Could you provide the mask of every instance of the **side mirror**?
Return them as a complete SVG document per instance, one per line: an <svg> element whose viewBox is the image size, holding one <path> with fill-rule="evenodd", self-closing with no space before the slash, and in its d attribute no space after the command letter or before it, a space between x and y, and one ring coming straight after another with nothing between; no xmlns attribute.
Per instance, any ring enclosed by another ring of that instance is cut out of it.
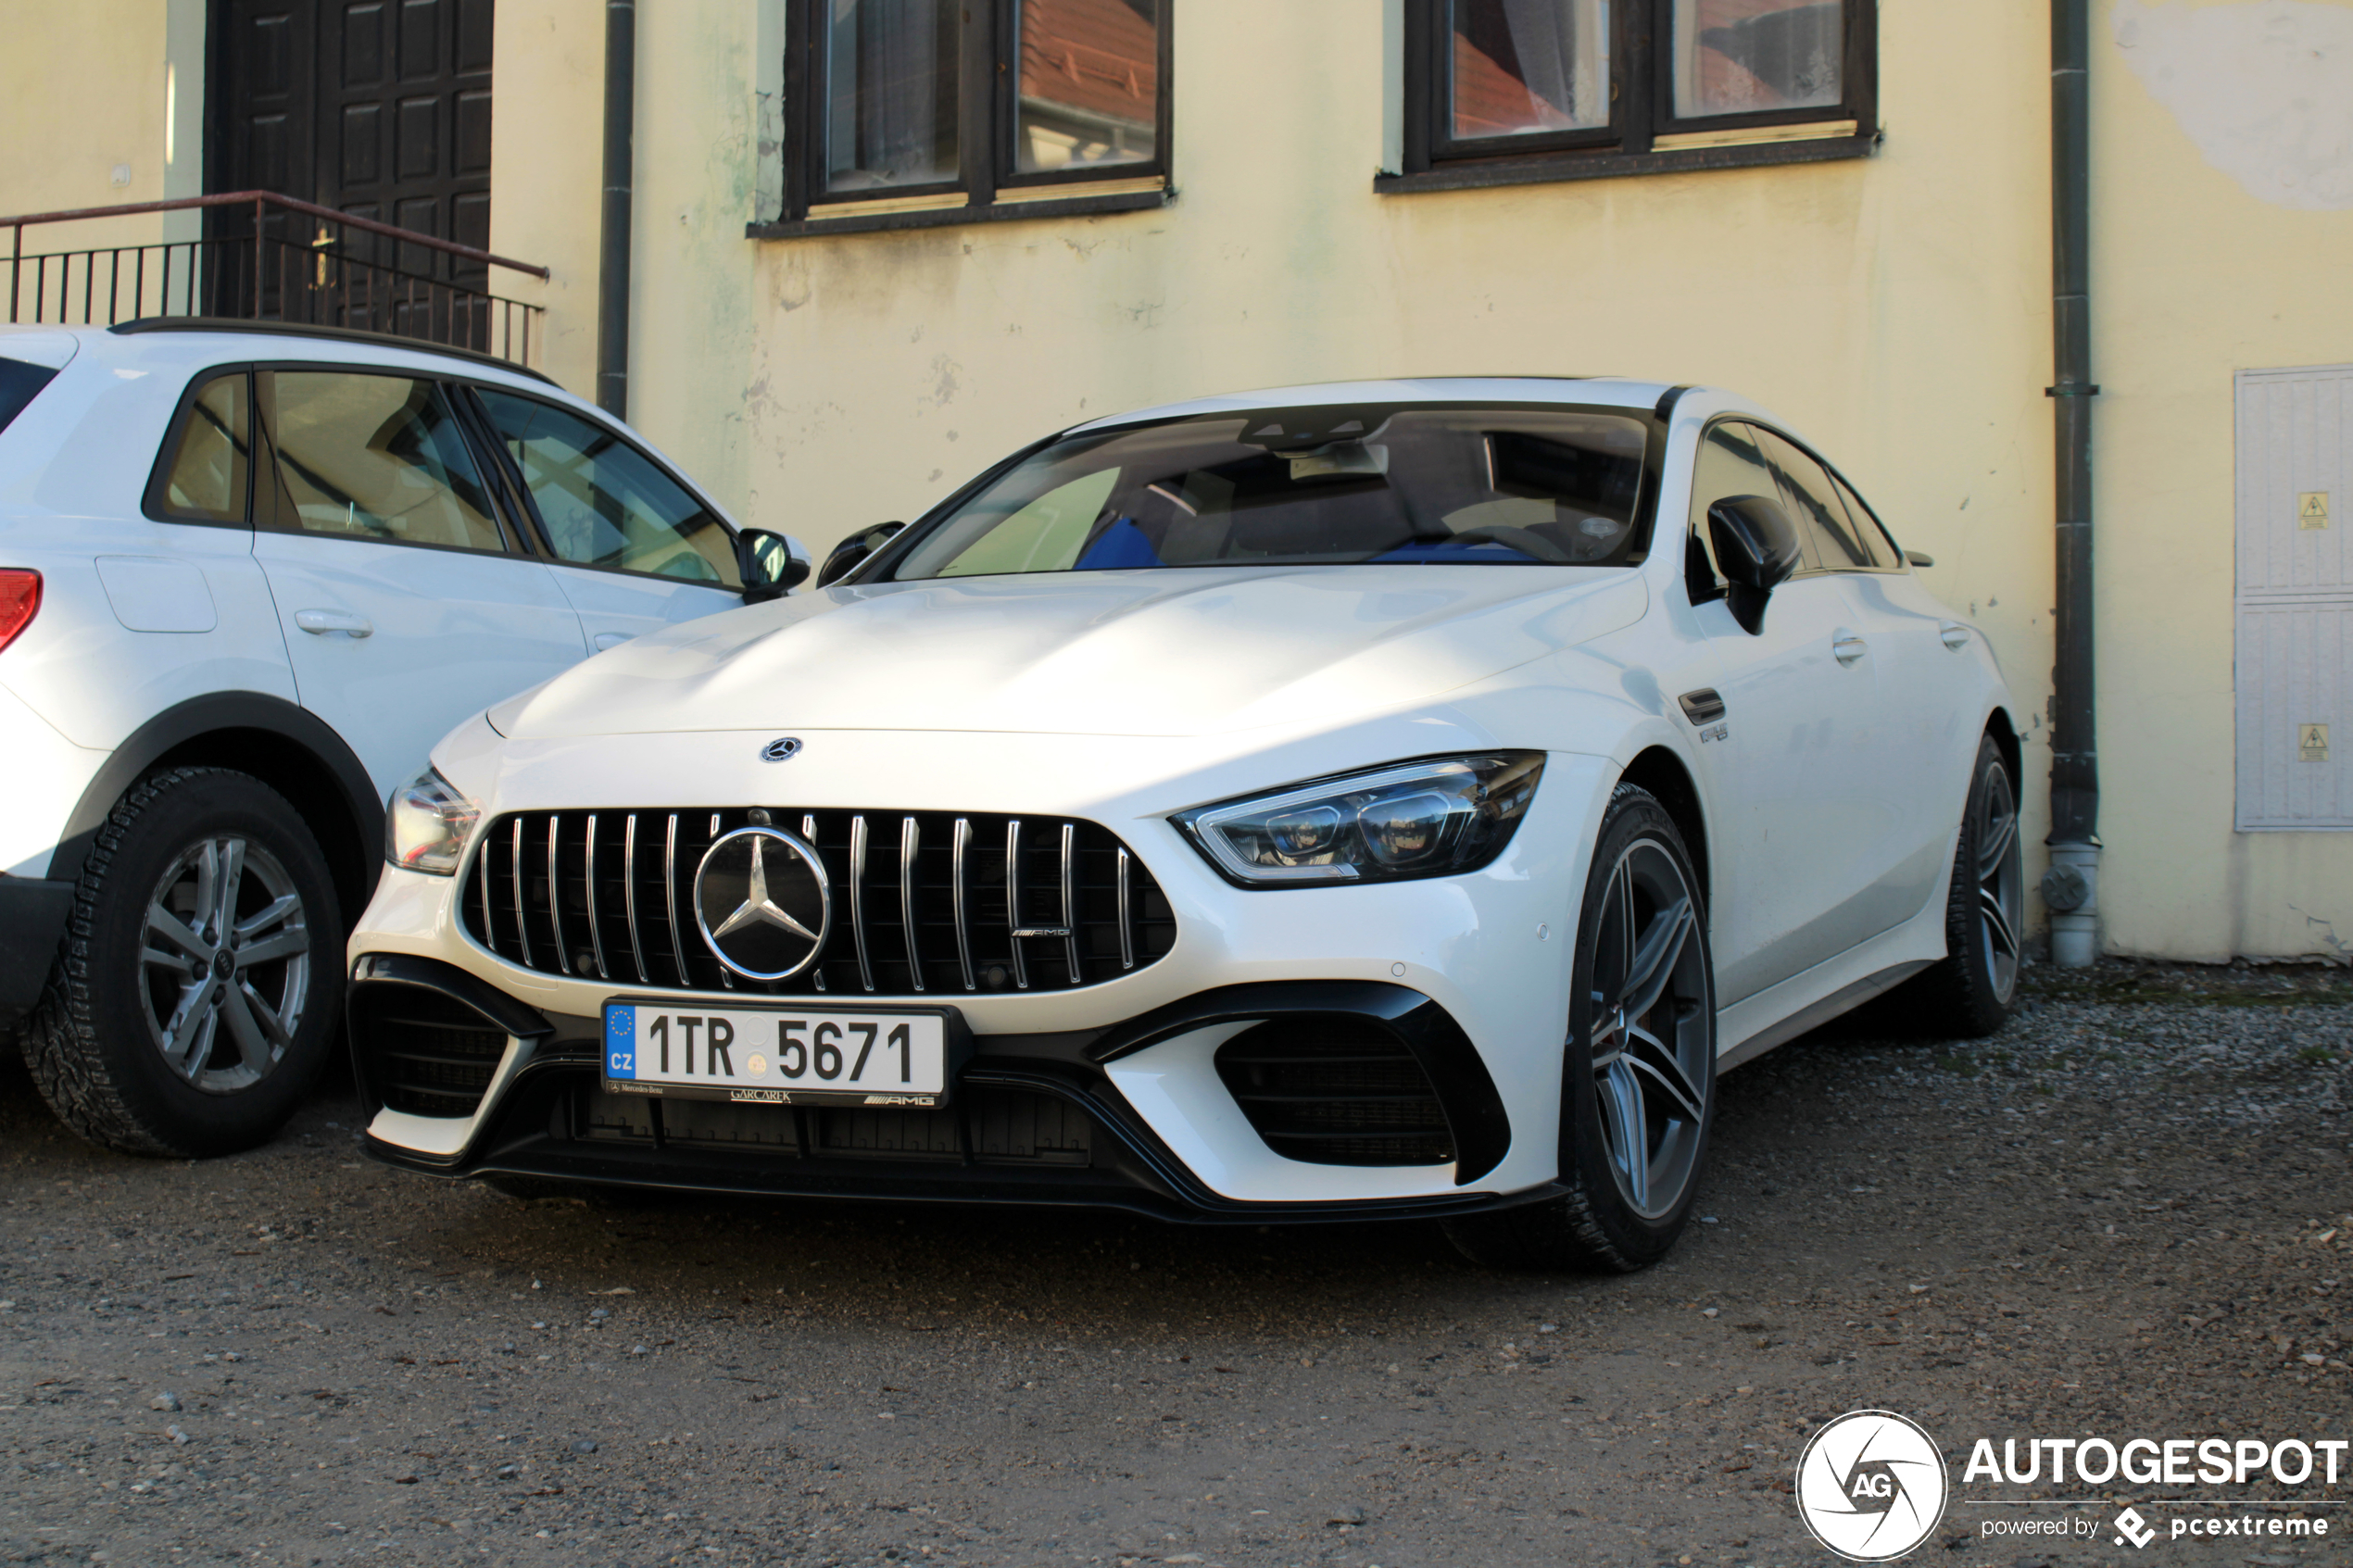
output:
<svg viewBox="0 0 2353 1568"><path fill-rule="evenodd" d="M1753 635L1761 632L1770 591L1790 577L1800 563L1801 554L1796 528L1780 503L1758 495L1722 497L1708 508L1707 517L1718 566L1730 585L1728 606L1737 622Z"/></svg>
<svg viewBox="0 0 2353 1568"><path fill-rule="evenodd" d="M847 576L885 544L906 527L904 521L888 521L851 535L839 543L829 555L816 577L816 587L828 586Z"/></svg>
<svg viewBox="0 0 2353 1568"><path fill-rule="evenodd" d="M736 543L739 570L743 583L743 596L747 604L759 604L777 598L808 579L811 570L807 549L797 539L765 530L747 529L738 533Z"/></svg>

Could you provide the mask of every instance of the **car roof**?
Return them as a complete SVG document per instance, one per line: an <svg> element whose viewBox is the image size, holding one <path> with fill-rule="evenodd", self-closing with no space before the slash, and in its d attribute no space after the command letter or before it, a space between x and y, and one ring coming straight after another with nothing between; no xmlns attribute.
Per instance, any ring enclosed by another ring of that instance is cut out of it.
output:
<svg viewBox="0 0 2353 1568"><path fill-rule="evenodd" d="M158 317L139 319L108 326L103 330L116 336L165 332L181 332L256 337L273 343L289 339L325 343L354 344L467 362L472 367L496 370L549 385L557 384L543 372L488 353L398 335L310 324L197 317Z"/></svg>
<svg viewBox="0 0 2353 1568"><path fill-rule="evenodd" d="M1582 377L1561 375L1489 375L1425 377L1300 384L1216 395L1107 416L1075 427L1074 433L1223 412L1340 404L1503 403L1622 408L1631 411L1654 411L1672 385L1667 383L1616 377Z"/></svg>

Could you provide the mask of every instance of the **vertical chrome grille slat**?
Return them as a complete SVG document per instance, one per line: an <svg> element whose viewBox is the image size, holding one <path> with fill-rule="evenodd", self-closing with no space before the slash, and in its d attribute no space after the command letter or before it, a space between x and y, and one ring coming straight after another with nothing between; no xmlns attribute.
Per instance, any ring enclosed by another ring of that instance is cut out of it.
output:
<svg viewBox="0 0 2353 1568"><path fill-rule="evenodd" d="M1126 972L1134 968L1133 927L1131 918L1131 859L1128 851L1123 846L1116 853L1116 908L1122 971Z"/></svg>
<svg viewBox="0 0 2353 1568"><path fill-rule="evenodd" d="M1076 884L1076 824L1065 822L1062 828L1061 849L1061 884L1063 938L1071 982L1074 986L1083 984L1077 938L1077 907Z"/></svg>
<svg viewBox="0 0 2353 1568"><path fill-rule="evenodd" d="M547 846L548 909L558 972L570 975L572 967L562 931L560 913L561 897L559 871L560 813L550 812L548 819Z"/></svg>
<svg viewBox="0 0 2353 1568"><path fill-rule="evenodd" d="M585 900L592 950L599 980L610 979L599 930L596 884L598 814L592 812L587 815L585 846Z"/></svg>
<svg viewBox="0 0 2353 1568"><path fill-rule="evenodd" d="M914 897L915 858L919 847L920 831L917 818L911 814L902 818L900 869L902 925L912 991L923 992L925 988L922 973Z"/></svg>
<svg viewBox="0 0 2353 1568"><path fill-rule="evenodd" d="M668 816L663 867L665 899L665 922L669 929L674 966L678 972L680 985L691 987L692 981L686 966L685 947L678 916L675 882L675 870L678 819L676 812Z"/></svg>
<svg viewBox="0 0 2353 1568"><path fill-rule="evenodd" d="M638 922L635 876L637 817L633 811L626 818L624 835L624 900L633 960L640 984L650 984Z"/></svg>
<svg viewBox="0 0 2353 1568"><path fill-rule="evenodd" d="M959 817L954 820L952 837L952 902L961 972L964 989L969 992L977 989L973 960L967 904L966 871L967 850L972 835L969 819Z"/></svg>
<svg viewBox="0 0 2353 1568"><path fill-rule="evenodd" d="M479 891L461 886L452 899L459 926L493 957L547 974L582 981L691 990L724 989L767 997L855 992L876 995L1055 991L1092 985L1151 964L1171 947L1173 918L1149 867L1117 837L1093 822L940 811L872 813L846 808L776 813L814 851L821 832L834 835L822 854L835 886L834 922L814 964L786 982L747 984L717 965L703 966L693 890L701 826L714 844L745 808L618 808L503 813L484 829L469 872L481 880ZM898 818L897 910L875 915L868 872L887 880L893 872L869 866L877 823ZM1061 961L1034 966L1034 944L1060 941ZM896 939L875 937L875 917L897 924ZM998 886L996 824L1002 823L1002 892ZM651 944L667 939L672 962L659 963ZM582 878L580 901L573 906L567 875ZM604 878L618 875L620 910ZM943 908L925 906L926 887L942 897Z"/></svg>
<svg viewBox="0 0 2353 1568"><path fill-rule="evenodd" d="M864 990L871 994L875 988L869 951L863 897L868 846L868 823L862 812L853 818L851 827L851 866L850 887L851 918L860 977Z"/></svg>
<svg viewBox="0 0 2353 1568"><path fill-rule="evenodd" d="M1022 938L1017 934L1023 924L1020 892L1020 863L1023 823L1017 817L1008 823L1006 884L1007 889L1007 930L1013 956L1013 967L1016 988L1026 990L1028 985Z"/></svg>
<svg viewBox="0 0 2353 1568"><path fill-rule="evenodd" d="M821 863L823 857L817 847L817 824L813 814L804 814L801 823L801 834L803 840L812 851L818 853ZM812 972L814 988L822 993L827 989L823 971L821 951L820 961L812 967Z"/></svg>
<svg viewBox="0 0 2353 1568"><path fill-rule="evenodd" d="M721 835L723 814L714 810L710 817L706 854L710 844L715 844ZM719 970L723 988L732 990L736 988L735 975L724 963Z"/></svg>
<svg viewBox="0 0 2353 1568"><path fill-rule="evenodd" d="M510 875L513 888L520 961L528 967L531 963L524 911L526 907L523 858L524 820L519 815L513 822L511 838Z"/></svg>

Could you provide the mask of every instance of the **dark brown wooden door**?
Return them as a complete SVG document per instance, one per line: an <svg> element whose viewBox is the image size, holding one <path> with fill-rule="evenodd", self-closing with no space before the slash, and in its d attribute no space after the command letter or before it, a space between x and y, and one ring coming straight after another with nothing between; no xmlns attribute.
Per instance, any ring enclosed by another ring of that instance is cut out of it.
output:
<svg viewBox="0 0 2353 1568"><path fill-rule="evenodd" d="M214 0L212 189L277 191L352 214L483 248L489 243L493 0ZM264 311L276 315L283 288L341 288L331 266L287 267L281 241L472 288L485 286L484 269L432 250L273 213L265 219ZM348 324L406 331L406 323L387 317L381 291ZM251 212L220 210L213 232L225 238L251 235Z"/></svg>

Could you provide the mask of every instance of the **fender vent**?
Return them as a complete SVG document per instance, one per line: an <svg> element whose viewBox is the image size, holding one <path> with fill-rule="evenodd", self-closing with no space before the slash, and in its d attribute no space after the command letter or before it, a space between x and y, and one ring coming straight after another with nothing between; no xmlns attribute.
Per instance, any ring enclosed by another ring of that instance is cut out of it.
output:
<svg viewBox="0 0 2353 1568"><path fill-rule="evenodd" d="M1363 1020L1338 1017L1282 1019L1257 1024L1224 1044L1214 1058L1219 1075L1254 1129L1275 1153L1304 1162L1365 1166L1441 1164L1455 1160L1454 1139L1437 1095L1416 1059L1388 1031Z"/></svg>

